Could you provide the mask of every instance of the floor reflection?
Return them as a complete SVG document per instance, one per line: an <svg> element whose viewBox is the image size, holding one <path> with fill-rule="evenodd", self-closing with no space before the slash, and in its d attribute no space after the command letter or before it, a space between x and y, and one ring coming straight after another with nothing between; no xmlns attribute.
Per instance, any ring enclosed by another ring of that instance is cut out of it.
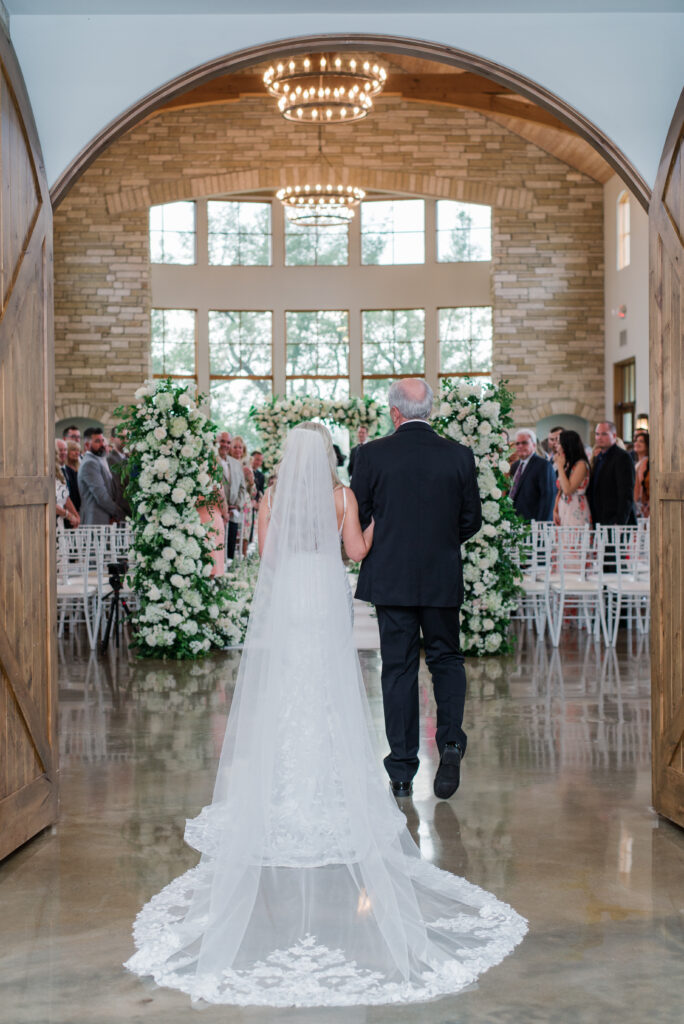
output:
<svg viewBox="0 0 684 1024"><path fill-rule="evenodd" d="M679 994L673 985L684 954L684 834L650 810L648 639L625 635L613 650L568 630L558 650L521 631L513 656L468 661L467 750L459 793L448 802L434 800L432 784L437 758L434 742L435 709L425 665L421 669L422 743L413 799L401 802L408 826L426 858L492 891L530 919L530 933L518 952L483 977L477 987L453 999L420 1006L331 1011L205 1010L206 1024L336 1021L448 1024L615 1020L669 1022L679 1019ZM104 657L93 655L77 633L60 644L60 732L62 812L57 828L37 838L0 866L0 986L0 1024L148 1021L169 1024L187 1020L191 1004L180 994L142 984L119 967L131 950L130 925L141 903L198 858L183 842L184 821L209 800L240 661L240 652L228 652L196 663L140 661L112 644ZM376 735L378 762L384 753L379 652L372 650L360 654ZM91 992L98 991L98 1013L93 1012Z"/></svg>

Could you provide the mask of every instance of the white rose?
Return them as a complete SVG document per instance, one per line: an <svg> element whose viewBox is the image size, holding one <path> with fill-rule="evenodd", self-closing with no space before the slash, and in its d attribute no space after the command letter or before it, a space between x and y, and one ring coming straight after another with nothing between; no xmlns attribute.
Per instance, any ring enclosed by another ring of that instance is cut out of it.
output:
<svg viewBox="0 0 684 1024"><path fill-rule="evenodd" d="M193 405L193 400L188 393L184 393L179 396L178 400L180 405L184 407L189 408Z"/></svg>
<svg viewBox="0 0 684 1024"><path fill-rule="evenodd" d="M445 417L451 415L452 411L452 408L449 402L442 402L439 407L439 415Z"/></svg>
<svg viewBox="0 0 684 1024"><path fill-rule="evenodd" d="M156 585L152 584L148 591L148 598L152 601L159 601L161 598L161 593Z"/></svg>
<svg viewBox="0 0 684 1024"><path fill-rule="evenodd" d="M181 588L185 586L185 580L178 573L174 573L170 578L171 585L175 588Z"/></svg>
<svg viewBox="0 0 684 1024"><path fill-rule="evenodd" d="M492 631L495 627L495 622L490 618L485 618L482 624L483 628L487 631Z"/></svg>
<svg viewBox="0 0 684 1024"><path fill-rule="evenodd" d="M162 554L163 558L168 562L172 561L177 558L177 553L172 546L167 546L163 548Z"/></svg>
<svg viewBox="0 0 684 1024"><path fill-rule="evenodd" d="M167 434L166 428L163 426L158 426L153 432L155 440L162 441L166 438Z"/></svg>
<svg viewBox="0 0 684 1024"><path fill-rule="evenodd" d="M485 420L479 423L479 433L483 435L487 435L491 434L492 430L491 424Z"/></svg>
<svg viewBox="0 0 684 1024"><path fill-rule="evenodd" d="M171 499L174 504L178 504L185 503L187 499L187 495L185 490L179 486L176 486L171 493Z"/></svg>

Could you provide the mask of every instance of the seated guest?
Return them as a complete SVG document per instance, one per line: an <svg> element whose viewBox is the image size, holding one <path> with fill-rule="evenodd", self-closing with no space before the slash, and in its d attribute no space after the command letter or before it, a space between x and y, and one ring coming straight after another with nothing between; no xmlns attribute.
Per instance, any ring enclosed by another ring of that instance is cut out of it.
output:
<svg viewBox="0 0 684 1024"><path fill-rule="evenodd" d="M645 431L638 431L635 436L634 443L634 452L637 457L635 476L634 498L637 510L637 515L642 518L648 518L650 514L650 474L649 451L649 433Z"/></svg>
<svg viewBox="0 0 684 1024"><path fill-rule="evenodd" d="M556 525L567 526L578 526L591 524L591 516L586 493L590 477L589 465L582 440L578 433L572 430L562 430L559 439L559 450L555 457L554 464L558 475L556 503L554 509L553 520Z"/></svg>
<svg viewBox="0 0 684 1024"><path fill-rule="evenodd" d="M552 464L536 453L536 434L529 428L517 430L515 437L515 445L517 460L511 464L511 484L510 497L518 515L529 521L548 521L552 519L555 497L555 476Z"/></svg>
<svg viewBox="0 0 684 1024"><path fill-rule="evenodd" d="M597 425L595 434L597 453L594 462L588 492L592 520L594 524L617 525L636 525L636 512L634 504L635 471L633 462L628 453L617 444L616 425L609 421L603 421Z"/></svg>

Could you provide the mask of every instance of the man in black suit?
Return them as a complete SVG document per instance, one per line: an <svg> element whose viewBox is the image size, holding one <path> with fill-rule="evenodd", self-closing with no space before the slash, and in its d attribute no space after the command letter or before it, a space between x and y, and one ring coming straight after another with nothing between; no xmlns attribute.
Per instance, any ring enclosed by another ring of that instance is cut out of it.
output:
<svg viewBox="0 0 684 1024"><path fill-rule="evenodd" d="M588 497L593 523L609 525L635 525L637 520L634 499L635 469L630 455L616 444L617 435L615 423L608 421L598 423L595 432L596 445L600 450L593 467L588 490Z"/></svg>
<svg viewBox="0 0 684 1024"><path fill-rule="evenodd" d="M351 482L353 472L357 453L363 445L367 443L369 431L367 427L362 425L358 429L357 434L358 444L352 448L350 452L348 466L349 478Z"/></svg>
<svg viewBox="0 0 684 1024"><path fill-rule="evenodd" d="M517 460L511 464L510 471L511 484L510 497L518 515L529 521L551 521L556 495L556 482L553 464L536 454L536 435L531 429L521 429L516 432L515 441Z"/></svg>
<svg viewBox="0 0 684 1024"><path fill-rule="evenodd" d="M432 390L423 380L402 380L392 385L388 398L395 432L357 448L353 481L362 527L375 520L374 543L361 568L355 597L376 605L381 644L383 701L390 752L384 762L395 796L409 796L419 763L419 642L422 629L428 667L432 675L437 711L436 741L441 757L433 788L437 797L448 798L459 787L461 761L468 740L462 728L466 684L464 662L459 643L459 609L464 596L460 546L478 531L481 524L481 507L473 452L469 448L435 434L428 422L432 406Z"/></svg>

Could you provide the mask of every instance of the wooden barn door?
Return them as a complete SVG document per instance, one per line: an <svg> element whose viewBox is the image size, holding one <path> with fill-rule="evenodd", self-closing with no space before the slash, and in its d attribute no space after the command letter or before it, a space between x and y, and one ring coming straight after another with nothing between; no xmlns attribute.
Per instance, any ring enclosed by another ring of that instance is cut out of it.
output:
<svg viewBox="0 0 684 1024"><path fill-rule="evenodd" d="M7 855L57 818L56 696L56 649L54 619L54 501L52 287L52 217L48 191L38 140L21 73L9 39L0 28L0 858Z"/></svg>
<svg viewBox="0 0 684 1024"><path fill-rule="evenodd" d="M652 639L653 806L661 814L684 827L684 387L684 92L677 108L665 146L650 209L650 387L652 491L651 504L652 552Z"/></svg>

